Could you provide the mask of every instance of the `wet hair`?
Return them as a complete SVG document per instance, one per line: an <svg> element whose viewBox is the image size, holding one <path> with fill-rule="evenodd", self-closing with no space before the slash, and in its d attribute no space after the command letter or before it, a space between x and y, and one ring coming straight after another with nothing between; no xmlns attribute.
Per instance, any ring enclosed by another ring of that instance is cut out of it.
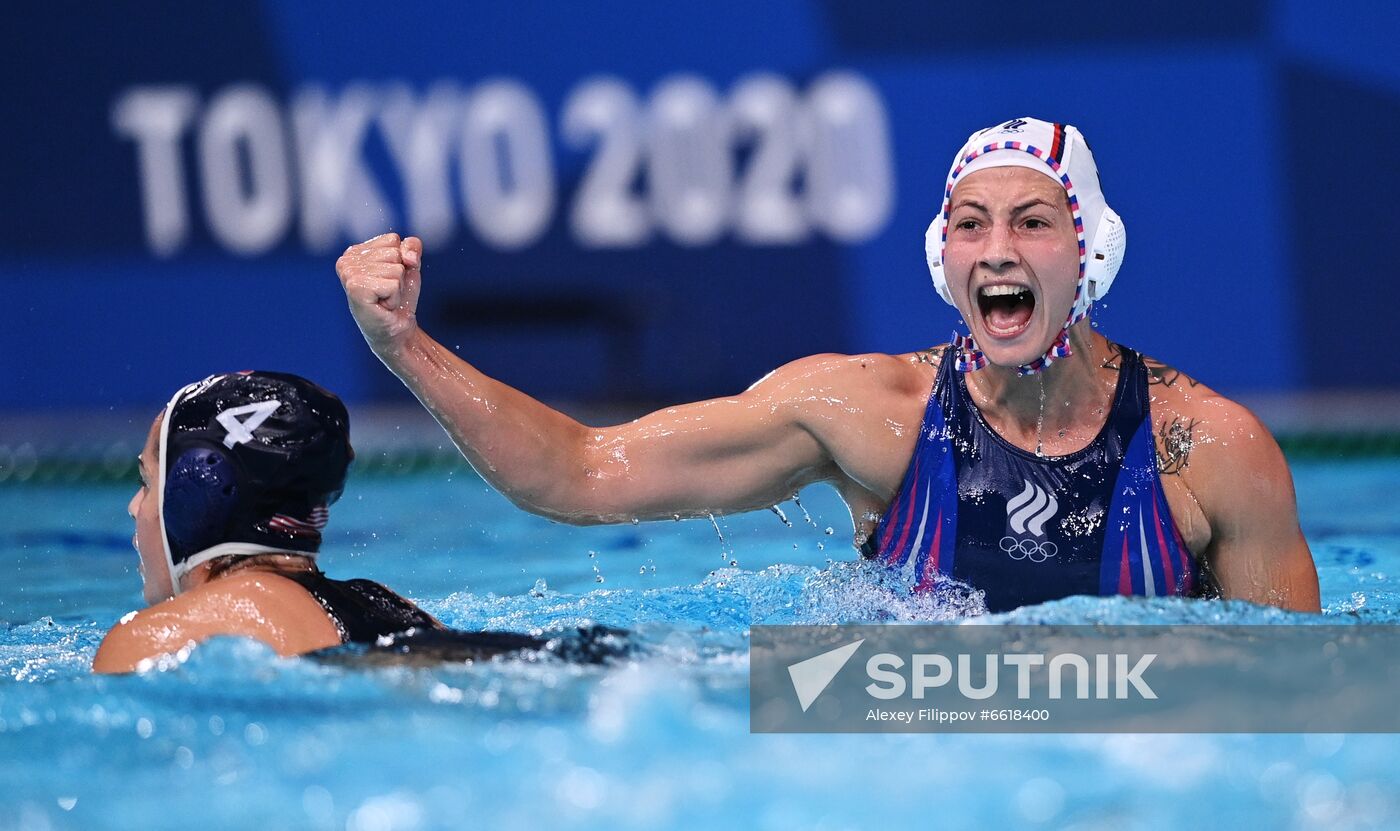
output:
<svg viewBox="0 0 1400 831"><path fill-rule="evenodd" d="M276 570L289 563L285 562L290 559L300 560L304 559L310 563L315 563L312 559L303 555L287 553L286 554L223 555L208 561L207 579L214 580L224 576L237 568L255 565Z"/></svg>

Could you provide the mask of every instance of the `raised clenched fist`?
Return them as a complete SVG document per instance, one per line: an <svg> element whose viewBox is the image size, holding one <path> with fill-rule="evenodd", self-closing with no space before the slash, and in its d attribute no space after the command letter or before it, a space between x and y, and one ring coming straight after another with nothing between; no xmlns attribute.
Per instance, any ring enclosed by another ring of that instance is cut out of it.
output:
<svg viewBox="0 0 1400 831"><path fill-rule="evenodd" d="M376 353L392 348L406 340L417 329L416 310L421 278L422 242L416 237L401 238L395 233L388 233L349 247L336 262L336 270L347 298L351 312L368 343Z"/></svg>

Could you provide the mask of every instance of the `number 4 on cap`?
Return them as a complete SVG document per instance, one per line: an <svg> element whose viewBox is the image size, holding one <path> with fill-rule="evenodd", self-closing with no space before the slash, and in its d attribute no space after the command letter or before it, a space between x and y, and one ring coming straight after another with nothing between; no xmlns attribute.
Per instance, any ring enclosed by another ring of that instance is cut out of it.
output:
<svg viewBox="0 0 1400 831"><path fill-rule="evenodd" d="M253 440L253 432L280 407L280 400L269 400L231 408L218 414L215 419L229 432L223 442L230 449L239 444ZM246 419L240 421L238 416L248 415Z"/></svg>

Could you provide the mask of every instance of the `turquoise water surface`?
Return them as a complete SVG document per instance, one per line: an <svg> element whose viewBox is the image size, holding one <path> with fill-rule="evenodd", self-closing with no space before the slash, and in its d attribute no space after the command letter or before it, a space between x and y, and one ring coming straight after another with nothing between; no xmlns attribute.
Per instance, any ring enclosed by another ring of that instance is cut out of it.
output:
<svg viewBox="0 0 1400 831"><path fill-rule="evenodd" d="M96 679L87 668L106 628L141 602L125 487L46 484L0 487L0 829L189 828L325 829L560 828L830 829L888 827L1132 829L1219 828L1379 829L1400 827L1400 739L1386 735L1289 735L752 735L748 732L747 631L752 624L949 619L951 612L888 593L853 561L846 511L829 489L812 489L782 510L721 519L584 529L554 525L516 510L469 472L356 478L333 513L322 565L332 576L381 579L458 628L540 630L593 622L634 629L641 651L611 666L571 666L549 659L462 667L353 669L305 660L281 660L251 641L214 640L165 671ZM1391 504L1400 487L1400 462L1295 465L1301 515L1318 564L1327 622L1373 626L1400 623L1400 519ZM1282 623L1298 616L1234 602L1073 598L997 616L1013 622Z"/></svg>

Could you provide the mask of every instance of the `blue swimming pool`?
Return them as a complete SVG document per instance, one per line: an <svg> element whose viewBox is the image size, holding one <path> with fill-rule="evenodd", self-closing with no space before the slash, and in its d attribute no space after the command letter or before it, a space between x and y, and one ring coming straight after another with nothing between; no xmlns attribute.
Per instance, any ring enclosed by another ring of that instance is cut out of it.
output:
<svg viewBox="0 0 1400 831"><path fill-rule="evenodd" d="M606 667L517 662L474 667L352 669L304 660L283 661L251 642L217 641L195 650L179 667L138 677L91 678L87 664L108 625L141 602L124 486L6 485L0 497L0 829L189 828L325 829L546 828L738 828L999 827L1101 829L1250 828L1355 829L1400 827L1400 737L1366 735L824 736L749 735L746 632L751 624L947 617L945 612L885 593L852 561L846 517L832 492L813 488L781 511L703 521L582 529L557 526L518 512L467 471L357 478L333 513L324 566L333 575L374 577L411 596L452 626L534 630L591 621L635 629L645 650L637 659ZM1400 488L1400 461L1295 465L1301 516L1319 566L1324 606L1331 622L1376 625L1400 623L1400 518L1391 505ZM1003 615L1022 622L1284 622L1290 615L1240 604L1075 598Z"/></svg>

